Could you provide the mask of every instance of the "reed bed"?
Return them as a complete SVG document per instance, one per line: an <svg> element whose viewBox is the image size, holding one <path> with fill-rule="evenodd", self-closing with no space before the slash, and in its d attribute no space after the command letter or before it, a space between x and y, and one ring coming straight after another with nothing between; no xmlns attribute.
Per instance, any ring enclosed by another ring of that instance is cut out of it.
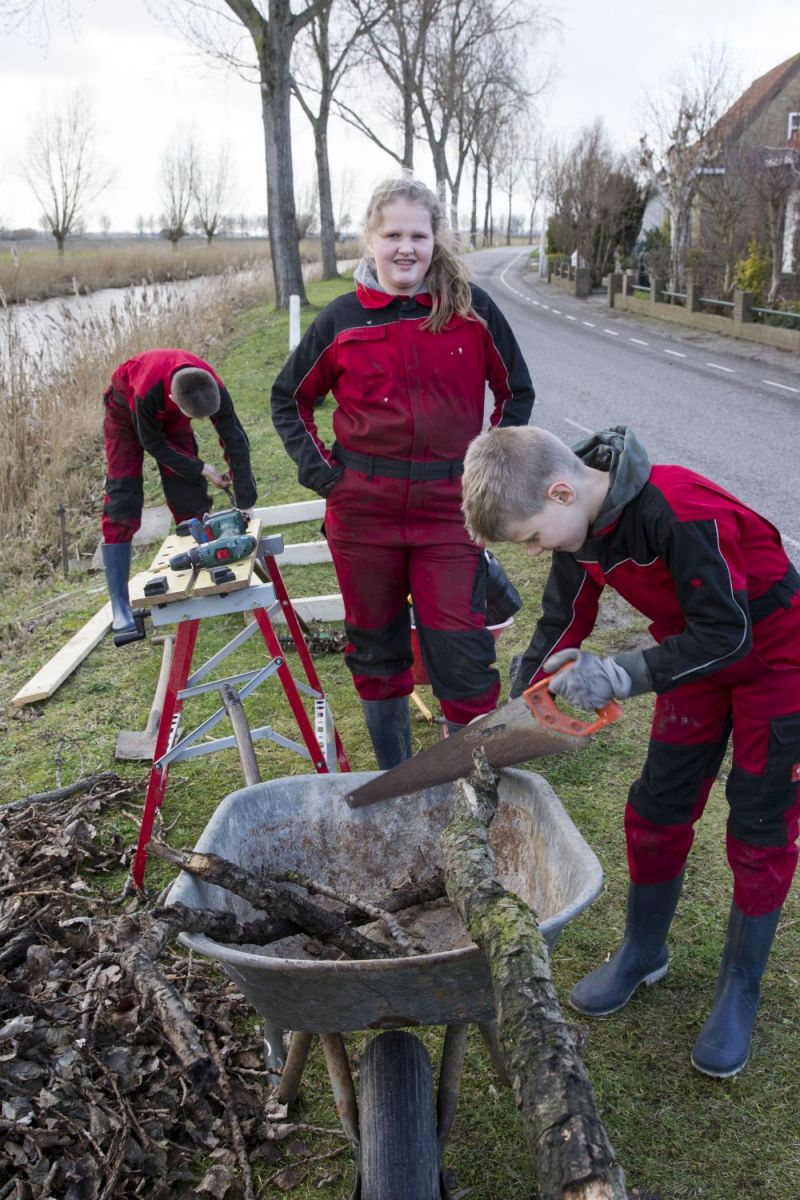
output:
<svg viewBox="0 0 800 1200"><path fill-rule="evenodd" d="M150 284L175 281L242 270L254 263L267 267L271 260L268 241L264 239L217 239L209 245L199 240L183 241L174 248L163 240L132 238L105 243L82 242L69 249L60 258L54 246L0 244L0 291L9 305L75 294L88 294L104 288L119 288L134 284ZM299 244L303 264L311 264L320 259L320 242L306 239ZM340 243L338 257L351 258L357 253L354 243Z"/></svg>
<svg viewBox="0 0 800 1200"><path fill-rule="evenodd" d="M0 522L0 570L23 570L40 578L51 576L59 560L59 504L67 509L71 554L90 552L96 544L103 491L102 394L116 365L145 349L160 345L184 345L211 362L236 313L272 296L271 272L265 263L249 263L248 271L229 271L208 281L201 294L182 295L174 288L160 284L141 290L124 289L106 317L77 320L65 304L57 317L50 318L40 345L35 350L22 338L16 311L5 304L0 310Z"/></svg>

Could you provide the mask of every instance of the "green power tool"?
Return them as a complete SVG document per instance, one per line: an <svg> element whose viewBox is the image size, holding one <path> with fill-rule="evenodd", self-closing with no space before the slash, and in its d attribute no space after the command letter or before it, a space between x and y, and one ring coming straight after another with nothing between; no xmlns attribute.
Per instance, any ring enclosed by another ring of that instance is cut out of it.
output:
<svg viewBox="0 0 800 1200"><path fill-rule="evenodd" d="M193 568L211 568L232 563L248 557L256 547L256 538L251 535L228 535L192 547L187 551L173 556L169 561L170 569L178 571Z"/></svg>

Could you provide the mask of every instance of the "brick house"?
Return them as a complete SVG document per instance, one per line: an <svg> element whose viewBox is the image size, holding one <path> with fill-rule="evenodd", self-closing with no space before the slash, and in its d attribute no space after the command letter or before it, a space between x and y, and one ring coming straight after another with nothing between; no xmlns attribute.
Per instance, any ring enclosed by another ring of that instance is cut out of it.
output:
<svg viewBox="0 0 800 1200"><path fill-rule="evenodd" d="M780 291L796 294L800 288L800 56L799 52L754 81L719 120L708 136L720 147L718 158L701 172L704 177L695 204L692 241L696 245L707 245L705 230L710 220L707 210L716 179L734 170L749 172L753 183L752 200L758 211L754 212L754 228L765 231L772 250L773 262L772 297Z"/></svg>

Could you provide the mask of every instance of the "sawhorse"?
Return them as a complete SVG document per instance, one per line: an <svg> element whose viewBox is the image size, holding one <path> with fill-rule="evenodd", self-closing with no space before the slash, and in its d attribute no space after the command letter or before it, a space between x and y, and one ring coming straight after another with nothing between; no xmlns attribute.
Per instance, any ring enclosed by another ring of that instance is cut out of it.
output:
<svg viewBox="0 0 800 1200"><path fill-rule="evenodd" d="M308 758L317 773L351 769L319 680L296 613L287 592L275 556L282 547L282 538L274 536L260 540L258 560L269 580L225 593L223 584L218 594L197 596L149 606L154 627L178 623L169 678L160 721L131 874L136 887L143 888L148 846L157 812L163 802L171 763L235 747L234 736L199 742L227 713L221 708L185 736L179 736L179 720L186 698L219 689L225 684L242 684L237 693L242 700L270 676L277 674L302 737L302 743L285 737L266 725L250 731L253 740L266 738ZM239 612L252 612L255 619L190 676L192 661L201 620ZM265 666L214 681L200 682L259 630L271 659ZM279 604L308 682L296 682L287 664L269 614ZM301 698L301 692L314 699L314 719L313 725Z"/></svg>

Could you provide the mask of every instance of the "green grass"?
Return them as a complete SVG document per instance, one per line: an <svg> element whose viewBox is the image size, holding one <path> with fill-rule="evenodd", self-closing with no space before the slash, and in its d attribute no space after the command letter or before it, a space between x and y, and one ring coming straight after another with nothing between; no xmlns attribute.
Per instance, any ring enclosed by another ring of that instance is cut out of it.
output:
<svg viewBox="0 0 800 1200"><path fill-rule="evenodd" d="M786 907L767 974L752 1060L740 1078L714 1083L691 1070L688 1053L711 1004L730 896L730 878L724 855L725 803L722 785L717 784L699 829L671 939L674 960L664 983L636 996L625 1010L605 1020L578 1024L585 1039L584 1053L606 1127L628 1178L642 1199L789 1200L796 1196L800 1141L796 1117L800 1078L798 906L796 886ZM0 620L8 635L0 692L2 698L0 784L4 799L54 787L58 758L64 784L90 772L115 768L125 779L145 781L143 765L113 762L118 730L145 727L161 651L147 642L119 651L106 639L47 703L16 712L7 705L11 696L101 605L98 576L81 575L45 588L13 579L0 604ZM644 759L652 701L643 697L626 705L623 720L573 755L537 762L603 864L607 883L597 902L566 929L554 954L553 974L563 1002L573 982L604 959L621 935L627 882L622 817L627 790ZM530 1173L510 1095L496 1081L478 1036L470 1035L460 1108L446 1158L473 1200L523 1200L531 1195ZM250 436L261 504L306 499L268 419L269 386L287 353L287 316L260 307L239 318L231 344L215 359ZM162 814L173 845L191 845L222 798L242 784L238 757L229 751L173 768ZM494 548L525 599L524 609L498 644L499 665L505 679L511 655L525 648L536 617L547 565L510 546ZM316 663L354 769L373 767L353 687L341 656L326 655ZM337 1120L319 1049L314 1049L306 1076L297 1119L331 1127ZM643 636L644 622L613 599L604 605L592 646L606 652ZM291 736L294 726L278 686L267 682L246 705L251 725L268 721ZM330 567L287 570L287 583L294 596L338 590ZM261 741L255 749L265 779L304 771L299 758ZM242 627L233 617L205 623L197 653L205 658ZM349 1197L352 1175L346 1155L322 1193L336 1200ZM288 1194L300 1200L317 1197L321 1165ZM347 284L315 284L308 291L315 306L323 304ZM316 523L286 529L287 541L318 537ZM252 667L253 641L228 663L231 671ZM125 813L107 823L133 841L137 830ZM153 861L147 881L155 889L169 880L170 871ZM437 731L415 721L415 746L431 744ZM192 725L217 706L210 699L192 701ZM148 503L162 502L155 471L147 479ZM436 1062L441 1042L440 1029L423 1035ZM330 402L319 410L320 424L329 437ZM354 1034L347 1042L356 1058L365 1036ZM149 563L152 550L138 556L137 569ZM123 870L108 885L121 885ZM327 1148L312 1138L314 1151Z"/></svg>

